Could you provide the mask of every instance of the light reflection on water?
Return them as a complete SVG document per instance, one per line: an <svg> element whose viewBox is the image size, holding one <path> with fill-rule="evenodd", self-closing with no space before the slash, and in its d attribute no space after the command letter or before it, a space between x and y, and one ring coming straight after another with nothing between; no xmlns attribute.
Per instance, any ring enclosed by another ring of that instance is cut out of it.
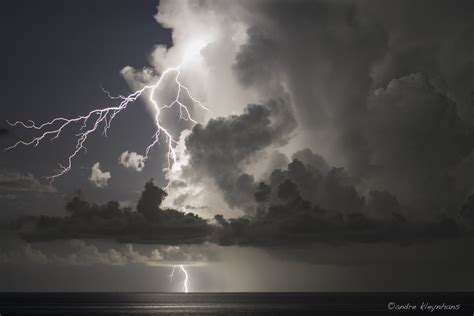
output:
<svg viewBox="0 0 474 316"><path fill-rule="evenodd" d="M347 315L353 315L354 311L360 312L364 315L368 312L387 312L387 302L391 301L430 302L451 302L463 305L463 311L474 309L473 297L471 293L400 293L395 293L0 293L0 315L141 315L190 315L194 314L205 315L272 315L277 314L294 315L307 314L311 315L337 311L338 316L342 311Z"/></svg>
<svg viewBox="0 0 474 316"><path fill-rule="evenodd" d="M210 314L230 314L239 313L250 314L265 311L299 310L311 305L313 299L310 294L266 293L17 293L6 293L0 302L1 309L7 316L9 311L13 311L17 314L33 315L40 314L46 315L61 314L102 314L139 315L174 314L189 314L193 313Z"/></svg>

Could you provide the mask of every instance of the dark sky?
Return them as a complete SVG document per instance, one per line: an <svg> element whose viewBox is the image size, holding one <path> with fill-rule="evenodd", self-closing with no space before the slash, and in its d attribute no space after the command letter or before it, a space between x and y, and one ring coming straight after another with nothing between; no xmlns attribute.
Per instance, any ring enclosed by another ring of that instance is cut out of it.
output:
<svg viewBox="0 0 474 316"><path fill-rule="evenodd" d="M182 290L183 275L169 281L170 268L184 263L192 278L192 289L201 291L464 290L473 290L474 178L474 30L472 1L383 1L211 1L83 1L79 2L51 1L13 1L2 4L2 96L0 110L0 145L1 149L38 134L34 130L9 126L7 120L46 122L56 117L76 117L95 109L118 104L101 90L101 86L115 95L126 95L167 75L154 98L162 105L178 97L171 111L162 106L160 124L171 131L177 163L165 171L167 144L163 133L145 161L143 156L157 129L150 101L140 97L116 117L106 137L100 133L90 134L85 147L72 161L72 170L50 185L45 177L58 171L58 163L65 164L77 141L78 124L67 127L57 140L44 139L37 147L20 147L0 153L0 272L9 278L0 290L161 290ZM188 109L197 124L187 121L182 109Z"/></svg>
<svg viewBox="0 0 474 316"><path fill-rule="evenodd" d="M1 51L5 72L3 78L4 90L0 115L2 127L6 127L5 120L36 119L39 123L60 115L70 116L82 114L96 107L103 107L107 100L99 85L115 94L124 94L130 90L120 74L122 67L129 65L140 68L148 64L149 55L155 44L171 45L170 31L160 27L153 18L159 1L101 1L97 3L90 1L78 4L55 1L36 2L32 1L11 1L2 4L2 37L5 48ZM81 157L76 164L89 170L94 162L111 157L115 159L124 149L140 151L154 131L151 122L148 129L146 124L130 133L125 131L133 126L132 122L150 119L139 100L127 117L118 120L112 129L109 141L105 147L102 139L91 139L88 148L94 157ZM33 172L37 178L50 175L58 163L62 163L72 149L71 143L59 141L52 145L47 143L34 150L23 149L1 155L1 167L22 172ZM81 172L77 167L71 174L71 178L62 180L59 186L64 193L78 189L87 190L87 177L76 176ZM143 184L147 178L138 176L131 181L118 184L115 189L126 198L130 192ZM155 158L147 170L153 173L147 177L161 178L161 156L155 152ZM15 141L21 135L32 136L16 129L1 140L2 147ZM98 198L111 199L103 189ZM103 167L111 169L117 167L114 163Z"/></svg>

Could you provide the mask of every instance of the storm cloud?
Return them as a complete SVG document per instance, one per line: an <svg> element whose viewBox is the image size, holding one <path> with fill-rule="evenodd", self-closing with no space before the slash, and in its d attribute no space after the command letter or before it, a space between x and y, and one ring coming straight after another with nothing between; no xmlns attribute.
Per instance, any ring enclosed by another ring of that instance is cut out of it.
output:
<svg viewBox="0 0 474 316"><path fill-rule="evenodd" d="M156 186L150 181L145 186L135 212L130 208L121 208L117 201L110 201L102 205L88 202L80 194L71 198L66 205L66 216L47 216L43 215L38 217L28 216L22 217L12 223L11 227L17 231L23 239L30 242L61 239L102 238L123 242L148 243L164 244L168 245L202 243L210 238L212 230L211 226L204 220L191 212L185 213L170 209L161 208L161 202L167 193Z"/></svg>
<svg viewBox="0 0 474 316"><path fill-rule="evenodd" d="M106 265L146 264L177 261L192 262L176 248L219 244L233 261L243 249L264 252L274 250L286 260L321 263L328 253L345 253L328 263L358 264L361 253L372 264L376 248L378 262L396 260L396 252L385 258L384 252L417 244L408 251L414 262L418 259L417 249L427 246L431 251L427 261L460 261L472 243L474 231L474 47L473 1L461 0L454 4L443 0L397 1L264 0L252 1L164 1L160 3L155 19L171 32L172 42L156 46L150 56L150 65L140 70L127 65L120 72L133 89L155 82L166 69L178 65L199 40L206 44L181 70L180 80L211 111L204 111L198 106L190 106L189 111L198 123L191 128L191 120L175 123L172 111L161 117L175 139L176 162L164 170L157 183L148 182L141 194L126 196L136 208L121 207L118 201L100 202L78 195L69 199L64 216L25 216L10 225L30 246L2 257L4 261L28 260L40 263L68 262L73 265ZM163 166L167 150L163 141L162 151L153 152L145 167L139 149L121 147L113 156L113 162L127 168L142 172L132 175L148 177ZM130 182L130 172L114 172L113 183L97 162L90 179L97 188L108 186L112 195L116 185ZM39 241L73 240L74 256L51 257L35 248ZM31 176L8 177L3 183L0 175L0 194L3 188L44 188ZM89 238L118 242L119 246L100 248L85 242ZM159 253L142 253L134 248L144 244L158 245ZM156 95L158 104L167 104L168 85ZM442 252L455 244L459 245L454 258ZM316 244L322 247L323 253L316 252Z"/></svg>
<svg viewBox="0 0 474 316"><path fill-rule="evenodd" d="M371 149L370 164L373 170L367 175L372 187L388 190L397 196L403 204L411 206L417 210L424 211L436 209L447 209L457 207L472 188L456 186L455 168L471 153L474 139L460 118L454 102L442 91L438 89L436 81L420 73L411 75L390 81L386 88L376 90L368 101L368 116L366 134L367 143Z"/></svg>
<svg viewBox="0 0 474 316"><path fill-rule="evenodd" d="M189 158L188 164L183 167L183 180L187 180L197 184L204 178L210 178L222 193L225 200L230 207L238 207L246 211L251 211L254 206L253 194L255 189L255 181L253 176L245 172L245 167L249 164L265 149L272 146L280 146L286 144L290 138L292 132L296 126L291 107L285 99L272 99L263 104L251 104L246 107L241 115L234 115L212 119L204 126L199 124L194 127L184 141L185 147L185 153ZM171 191L175 186L179 186L180 181L172 182L170 184Z"/></svg>
<svg viewBox="0 0 474 316"><path fill-rule="evenodd" d="M264 97L287 93L294 109L297 125L289 148L309 147L332 165L345 168L332 171L333 177L344 177L353 187L353 194L346 193L333 201L354 205L353 196L358 195L368 197L371 191L387 192L396 197L400 204L419 216L428 218L456 212L466 197L474 188L470 180L474 135L472 127L473 77L472 41L467 40L473 32L472 22L466 13L472 10L472 3L463 0L459 6L450 6L440 1L433 3L422 1L413 6L407 1L392 3L387 6L371 1L360 2L302 1L261 1L250 4L245 2L239 4L249 13L244 19L247 26L247 40L236 54L233 70L241 85L256 90ZM331 208L331 192L319 193L319 205ZM305 196L316 196L314 187L301 184L300 189ZM220 5L219 9L224 11L231 6Z"/></svg>
<svg viewBox="0 0 474 316"><path fill-rule="evenodd" d="M440 1L431 2L421 1L413 6L408 0L382 5L375 1L348 1L338 2L322 1L235 1L161 2L156 20L173 29L175 47L168 49L160 46L154 51L152 65L158 73L174 60L192 39L189 34L209 40L209 44L203 49L196 70L211 70L205 80L210 85L189 82L211 108L207 120L181 135L179 153L183 158L174 171L167 172L171 188L165 204L179 208L186 207L218 209L227 208L226 215L239 211L252 215L258 207L252 197L258 183L273 172L272 164L280 168L290 156L307 165L315 164L325 174L336 166L318 185L325 188L314 194L316 180L305 179L312 187L299 184L302 197L325 208L362 209L362 199L367 199L372 191L386 192L395 197L402 207L425 219L455 212L474 188L468 175L472 168L473 131L472 126L473 65L472 44L468 39L473 30L472 23L465 13L473 9L470 2L462 1L459 6L450 6ZM282 153L278 162L272 161L275 150ZM184 19L194 26L194 30L180 23ZM302 151L306 148L312 149L312 158Z"/></svg>
<svg viewBox="0 0 474 316"><path fill-rule="evenodd" d="M408 209L402 207L395 196L385 191L371 191L367 198L358 194L352 185L348 184L341 169L333 168L325 173L295 159L283 170L274 170L267 182L259 182L254 192L254 200L257 206L256 215L227 219L217 214L212 221L206 220L195 214L160 208L166 195L165 191L154 185L151 181L147 183L135 211L129 208L120 208L119 202L111 201L103 205L91 204L79 196L75 196L67 204L68 215L64 217L41 216L37 217L23 217L12 223L11 228L17 231L24 240L31 242L65 239L92 238L102 238L124 243L139 243L169 245L184 245L213 243L225 246L238 245L265 247L272 246L287 247L293 245L310 245L314 243L342 244L384 242L403 244L419 241L431 241L472 235L474 231L473 210L473 196L469 197L460 209L449 216L427 218L420 220L410 214ZM118 254L110 251L97 259ZM98 252L87 246L84 251ZM309 187L313 189L313 194L304 190ZM29 251L25 255L36 254Z"/></svg>
<svg viewBox="0 0 474 316"><path fill-rule="evenodd" d="M466 12L472 11L472 3L463 0L459 6L451 6L442 1L429 2L420 0L414 7L409 1L398 1L387 5L372 1L346 1L342 2L322 1L261 1L252 5L242 4L252 11L248 24L248 40L241 48L236 57L235 72L245 86L257 86L275 81L277 86L286 88L295 107L300 126L309 129L310 137L303 138L306 144L330 159L336 165L343 165L356 176L367 177L376 147L366 139L364 131L370 118L370 104L375 101L366 99L378 88L385 88L391 81L403 78L415 73L425 73L429 81L438 81L438 92L454 102L453 109L461 119L458 125L472 125L473 68L472 41L467 40L474 29ZM401 129L392 132L394 137L411 137ZM394 123L405 118L393 114L391 118ZM424 113L427 120L432 119L433 113ZM274 92L263 87L264 91ZM446 151L450 148L439 148Z"/></svg>
<svg viewBox="0 0 474 316"><path fill-rule="evenodd" d="M138 76L141 84L151 81L186 50L191 24L196 38L209 41L193 66L195 71L210 70L199 85L184 74L182 80L207 101L213 102L209 116L190 130L182 133L177 146L177 165L165 171L169 184L167 192L148 184L138 203L137 212L120 208L116 202L100 205L76 198L69 203L70 216L60 220L42 218L38 238L83 237L87 230L94 235L176 243L192 240L195 232L198 242L213 240L222 243L279 243L280 239L339 240L392 240L446 237L470 232L470 198L474 187L470 176L466 176L473 166L472 91L472 44L468 39L474 28L467 15L472 4L465 2L456 7L438 3L450 18L442 19L436 5L422 1L413 6L406 0L384 6L374 1L338 1L315 1L161 2L156 20L172 30L174 45L170 47L158 46L152 54L151 67L140 71L128 66L122 72ZM121 154L119 164L141 172L144 165L143 156L127 151ZM99 187L107 186L110 175L95 164L91 180ZM211 220L198 215L206 210L212 215L226 213ZM180 231L190 232L186 238L175 238ZM221 90L206 83L220 83ZM158 225L163 235L154 235ZM132 86L139 83L127 77ZM177 23L186 18L188 24ZM198 200L204 194L208 199ZM274 232L291 237L284 238ZM33 232L28 238L35 239Z"/></svg>
<svg viewBox="0 0 474 316"><path fill-rule="evenodd" d="M410 209L400 205L396 197L387 191L370 191L367 197L359 195L342 168L332 168L326 172L295 159L283 170L277 169L272 173L267 181L259 183L255 193L255 199L259 206L255 218L244 217L227 220L218 214L215 218L218 225L216 236L218 242L227 245L287 246L297 244L301 245L321 242L335 245L362 242L385 242L403 244L422 241L428 241L472 235L474 226L470 225L472 197L467 201L462 208L452 209L450 213L442 216L427 216L422 219L413 215ZM306 155L311 154L305 150Z"/></svg>

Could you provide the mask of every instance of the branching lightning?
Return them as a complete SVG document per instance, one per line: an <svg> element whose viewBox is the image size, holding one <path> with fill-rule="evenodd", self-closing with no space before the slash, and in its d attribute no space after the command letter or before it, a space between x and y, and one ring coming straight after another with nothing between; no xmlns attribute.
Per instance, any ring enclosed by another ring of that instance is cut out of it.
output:
<svg viewBox="0 0 474 316"><path fill-rule="evenodd" d="M176 269L179 268L183 273L185 277L183 282L183 286L182 288L185 293L188 293L188 278L189 280L188 274L186 270L183 265L174 265L172 271L170 275L170 282L172 282L174 275Z"/></svg>
<svg viewBox="0 0 474 316"><path fill-rule="evenodd" d="M75 124L81 124L78 133L74 135L76 141L74 151L68 156L66 165L59 164L59 171L51 176L46 177L51 183L57 178L65 174L71 170L74 158L83 150L87 153L87 148L85 144L91 134L95 133L102 128L102 134L106 137L112 122L117 115L124 110L146 92L149 92L149 101L155 110L154 122L156 129L151 142L146 148L144 158L148 159L151 150L155 145L160 143L159 139L161 134L165 137L168 148L167 156L168 168L176 161L176 155L175 148L177 141L173 139L172 134L161 124L160 115L162 110L178 107L181 119L197 123L192 117L190 113L189 107L182 102L182 97L186 97L204 110L209 111L207 107L193 96L190 91L180 80L182 63L176 66L166 69L155 84L146 86L126 96L121 95L117 96L113 96L107 91L102 89L111 100L120 100L119 104L115 106L111 106L99 109L95 109L84 115L69 118L65 117L57 117L47 122L41 124L37 124L32 120L25 121L7 122L10 126L20 126L26 129L34 130L43 133L29 140L20 140L11 146L4 149L5 151L16 148L21 145L28 146L37 146L46 139L54 140L59 138L65 128ZM160 106L155 99L155 93L162 85L166 78L172 75L174 73L174 80L177 90L174 100L168 104Z"/></svg>

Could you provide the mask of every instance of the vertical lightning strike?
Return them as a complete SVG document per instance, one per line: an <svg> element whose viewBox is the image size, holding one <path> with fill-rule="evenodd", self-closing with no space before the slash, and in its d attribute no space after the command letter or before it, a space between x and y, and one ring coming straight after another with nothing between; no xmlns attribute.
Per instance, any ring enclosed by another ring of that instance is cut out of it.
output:
<svg viewBox="0 0 474 316"><path fill-rule="evenodd" d="M184 273L185 277L185 279L183 283L183 286L185 293L188 293L188 274L183 265L181 265L179 266L183 273Z"/></svg>
<svg viewBox="0 0 474 316"><path fill-rule="evenodd" d="M75 136L76 140L74 151L68 156L66 165L59 164L60 169L57 173L47 177L51 183L57 178L65 174L71 170L73 164L73 160L83 149L87 154L87 148L85 144L90 134L92 134L102 127L102 134L106 137L112 122L116 116L118 114L127 108L129 104L135 101L147 91L149 91L149 100L155 110L154 123L156 127L156 131L152 138L152 142L146 147L145 154L145 159L148 159L151 150L159 141L160 134L165 137L168 148L167 156L168 168L171 168L172 163L176 162L176 156L175 147L177 143L173 138L169 131L163 126L160 120L160 114L163 109L169 109L175 106L179 107L180 119L197 123L191 116L189 109L181 100L182 96L188 97L193 103L198 105L204 110L209 111L209 109L198 100L194 98L189 90L180 80L182 63L176 66L166 69L155 84L146 86L126 96L121 95L117 96L113 96L107 91L102 89L107 96L112 100L121 100L118 105L93 110L85 115L70 118L64 117L57 117L47 122L41 124L37 124L32 120L11 122L7 121L10 126L20 126L24 128L42 132L42 134L33 138L29 141L21 140L11 146L4 149L4 151L13 149L20 145L37 147L40 143L46 139L54 140L59 138L65 128L76 123L81 124L79 131ZM156 90L160 88L165 78L174 73L174 82L177 88L177 92L173 101L167 105L160 106L154 98Z"/></svg>
<svg viewBox="0 0 474 316"><path fill-rule="evenodd" d="M188 293L188 278L189 280L188 274L186 270L183 265L174 265L172 271L170 275L170 282L172 282L176 268L180 268L183 273L185 277L184 281L183 282L183 291L186 293Z"/></svg>

